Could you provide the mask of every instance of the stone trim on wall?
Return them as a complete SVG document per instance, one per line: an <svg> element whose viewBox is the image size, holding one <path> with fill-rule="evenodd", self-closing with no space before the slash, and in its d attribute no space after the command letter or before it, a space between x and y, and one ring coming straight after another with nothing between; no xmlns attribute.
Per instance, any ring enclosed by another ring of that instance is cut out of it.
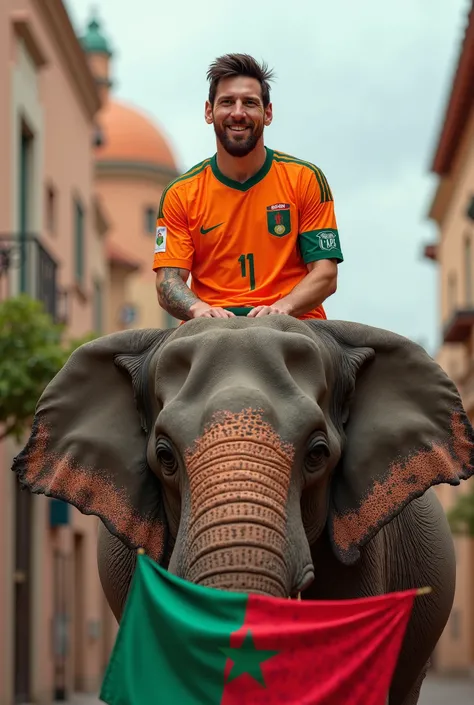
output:
<svg viewBox="0 0 474 705"><path fill-rule="evenodd" d="M467 24L459 55L458 61L452 81L450 94L446 105L444 118L432 164L431 171L441 176L449 173L454 158L468 121L471 110L471 103L474 86L474 8L471 8L468 14Z"/></svg>
<svg viewBox="0 0 474 705"><path fill-rule="evenodd" d="M122 177L151 180L161 185L165 185L180 175L177 171L166 166L155 165L150 163L115 160L103 160L95 162L95 170L97 178L106 177Z"/></svg>
<svg viewBox="0 0 474 705"><path fill-rule="evenodd" d="M12 66L11 95L9 102L11 109L11 168L10 177L14 186L12 190L11 216L12 230L17 233L19 229L19 146L23 121L33 135L31 170L28 183L30 192L28 198L29 220L27 224L29 231L40 232L43 220L43 192L44 136L44 111L40 100L39 79L39 65L45 56L30 25L25 37L25 30L28 24L27 18L23 17L15 53L16 63ZM36 698L41 691L42 675L42 646L44 639L44 608L41 603L42 597L42 568L35 555L42 555L41 541L43 533L40 529L42 525L44 507L36 502L33 508L33 534L34 540L31 589L32 601L31 609L30 682L32 697ZM10 500L12 507L10 511L9 524L5 536L14 537L15 515L14 502ZM14 595L11 590L8 598L10 605L10 639L13 646L13 618ZM14 570L14 538L10 562L5 568L6 575L12 575ZM14 664L13 648L8 648L7 653ZM10 497L14 498L14 483L10 482ZM16 279L13 291L19 286ZM13 270L18 278L19 271Z"/></svg>
<svg viewBox="0 0 474 705"><path fill-rule="evenodd" d="M16 11L11 14L11 22L15 33L17 37L23 40L24 44L34 63L38 69L47 65L48 61L47 56L34 28L30 13L26 11Z"/></svg>
<svg viewBox="0 0 474 705"><path fill-rule="evenodd" d="M101 106L101 102L95 80L90 70L85 53L75 32L68 14L61 0L32 0L42 16L47 29L51 34L61 56L60 62L64 65L87 113L88 117L92 118L98 111Z"/></svg>

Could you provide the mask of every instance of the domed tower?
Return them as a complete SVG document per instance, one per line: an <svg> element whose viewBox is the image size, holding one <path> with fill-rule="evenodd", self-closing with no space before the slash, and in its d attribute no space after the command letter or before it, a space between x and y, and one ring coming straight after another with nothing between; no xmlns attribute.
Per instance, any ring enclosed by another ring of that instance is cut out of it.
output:
<svg viewBox="0 0 474 705"><path fill-rule="evenodd" d="M87 31L81 41L101 93L103 106L97 117L99 137L96 141L95 158L96 190L110 221L108 245L111 274L110 280L111 324L125 328L166 327L174 321L158 305L155 288L155 275L152 269L157 211L161 195L167 184L179 175L175 157L162 128L143 111L111 98L110 61L113 53L96 16L88 24ZM120 302L114 293L119 291L119 277L125 274L126 262L138 263L141 267L134 274L127 270L126 289L127 300Z"/></svg>
<svg viewBox="0 0 474 705"><path fill-rule="evenodd" d="M100 96L103 103L107 101L109 90L112 85L109 75L110 60L113 55L110 44L102 32L99 21L96 17L92 17L87 26L87 30L85 34L81 39L82 45L88 57L89 65L99 87Z"/></svg>

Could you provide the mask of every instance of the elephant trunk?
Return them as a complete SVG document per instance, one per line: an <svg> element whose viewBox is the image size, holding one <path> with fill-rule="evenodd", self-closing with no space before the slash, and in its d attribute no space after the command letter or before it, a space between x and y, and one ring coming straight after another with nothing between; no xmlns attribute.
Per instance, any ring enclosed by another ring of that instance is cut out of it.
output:
<svg viewBox="0 0 474 705"><path fill-rule="evenodd" d="M189 524L189 552L186 578L195 583L220 589L259 593L275 596L288 596L290 588L290 581L285 559L285 521L281 497L279 503L269 483L247 480L237 469L231 474L239 476L231 480L225 475L215 475L207 488L205 500Z"/></svg>
<svg viewBox="0 0 474 705"><path fill-rule="evenodd" d="M270 425L264 422L257 412L234 414L229 412L218 422L210 426L186 459L189 480L190 504L184 577L195 583L225 590L253 592L279 597L289 597L294 577L288 563L287 503L294 448L283 443Z"/></svg>

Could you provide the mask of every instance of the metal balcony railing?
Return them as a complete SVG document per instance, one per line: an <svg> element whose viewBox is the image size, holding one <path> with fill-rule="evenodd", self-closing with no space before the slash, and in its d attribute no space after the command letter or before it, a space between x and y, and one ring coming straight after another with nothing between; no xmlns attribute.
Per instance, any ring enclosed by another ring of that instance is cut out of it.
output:
<svg viewBox="0 0 474 705"><path fill-rule="evenodd" d="M466 214L470 219L474 221L474 196L472 196L469 201L468 206L466 210Z"/></svg>
<svg viewBox="0 0 474 705"><path fill-rule="evenodd" d="M58 321L58 299L59 295L57 274L58 266L56 262L43 245L35 234L26 233L0 234L0 300L9 297L24 293L42 302L46 312L50 314L54 321Z"/></svg>
<svg viewBox="0 0 474 705"><path fill-rule="evenodd" d="M474 308L470 307L464 308L457 308L452 312L450 317L444 327L443 332L443 343L465 343L470 339L474 325Z"/></svg>

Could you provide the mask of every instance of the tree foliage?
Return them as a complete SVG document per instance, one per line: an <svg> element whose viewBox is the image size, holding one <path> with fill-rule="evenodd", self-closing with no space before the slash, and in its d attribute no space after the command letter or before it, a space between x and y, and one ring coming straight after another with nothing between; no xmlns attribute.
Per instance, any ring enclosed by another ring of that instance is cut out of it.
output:
<svg viewBox="0 0 474 705"><path fill-rule="evenodd" d="M447 514L449 523L453 533L468 535L474 537L474 485L471 480L469 491L460 495L456 503Z"/></svg>
<svg viewBox="0 0 474 705"><path fill-rule="evenodd" d="M52 319L45 311L41 303L26 296L23 295L0 301L0 441L7 436L12 436L19 440L30 424L39 398L47 385L61 368L75 348L95 336L90 335L81 339L65 341L64 336L65 331L64 326L55 324Z"/></svg>

